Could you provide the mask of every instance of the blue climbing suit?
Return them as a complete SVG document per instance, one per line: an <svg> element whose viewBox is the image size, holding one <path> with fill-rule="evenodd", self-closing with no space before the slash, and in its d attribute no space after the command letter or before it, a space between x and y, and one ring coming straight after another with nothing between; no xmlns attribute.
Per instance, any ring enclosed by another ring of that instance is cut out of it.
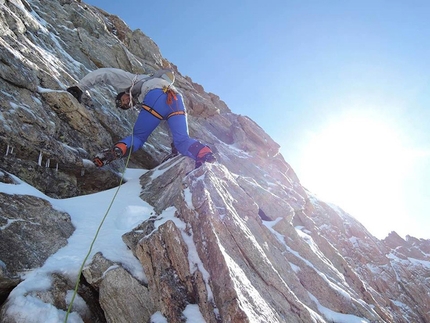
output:
<svg viewBox="0 0 430 323"><path fill-rule="evenodd" d="M183 101L182 95L178 93L175 94L175 98L169 104L168 99L169 94L160 89L152 89L146 94L142 103L143 105L152 109L167 121L173 137L174 145L181 154L196 159L198 151L188 150L193 146L204 147L197 140L189 137L187 121L185 113L185 107ZM151 134L162 120L150 112L142 108L140 112L134 127L133 135L118 141L126 144L129 147L133 146L133 152L141 148ZM184 114L170 114L181 111Z"/></svg>
<svg viewBox="0 0 430 323"><path fill-rule="evenodd" d="M142 74L138 75L116 68L101 68L87 74L78 84L79 88L83 91L89 90L97 84L105 84L110 85L120 92L126 91L132 94L132 97L137 99L142 109L134 126L133 135L118 141L127 145L127 149L135 151L141 148L151 134L162 120L167 120L169 126L172 134L175 147L181 154L192 158L196 160L199 153L204 148L210 149L195 139L189 137L187 121L185 113L185 108L182 95L176 89L172 84L175 78L166 80L164 70L157 71L153 76Z"/></svg>

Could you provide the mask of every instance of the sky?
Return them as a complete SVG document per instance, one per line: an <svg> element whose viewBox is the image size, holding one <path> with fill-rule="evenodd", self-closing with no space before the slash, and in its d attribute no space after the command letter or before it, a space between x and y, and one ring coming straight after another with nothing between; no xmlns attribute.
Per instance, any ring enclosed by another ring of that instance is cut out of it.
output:
<svg viewBox="0 0 430 323"><path fill-rule="evenodd" d="M0 192L8 194L31 195L48 201L55 209L69 214L75 230L68 240L68 244L49 257L41 268L36 268L22 275L23 281L13 289L8 298L8 315L15 316L28 323L51 322L83 323L82 319L73 311L67 315L65 310L58 309L34 296L32 292L50 290L53 273L59 273L76 282L80 268L86 259L85 265L89 265L93 257L97 252L101 252L104 257L114 262L119 263L136 278L143 282L148 282L142 266L122 240L122 235L130 231L155 213L153 207L140 198L141 186L139 177L147 170L131 169L126 169L124 176L125 183L119 187L98 193L64 199L52 199L12 174L15 184L8 184L0 182ZM188 259L191 273L199 269L208 289L208 298L213 298L213 293L209 284L210 276L198 254L197 248L189 234L186 223L175 216L175 207L170 207L162 212L154 222L154 231L167 221L173 221L181 232L188 251ZM309 293L309 295L327 320L340 321L347 323L362 323L368 321L355 315L336 312L323 306L317 298ZM188 304L183 313L186 323L205 323L204 319L197 304ZM73 296L73 291L69 291L66 296L66 303L69 304L73 298L74 310L80 309L84 313L87 308L85 302L79 295ZM268 228L287 249L292 250L285 242L285 237L273 228L280 219L273 221L262 221ZM151 317L151 323L168 323L167 318L158 310ZM192 199L190 190L184 190L185 200L192 209ZM162 170L156 170L152 176L156 177L161 175L170 168ZM0 229L2 230L15 221L10 221ZM337 291L341 291L351 297L346 291L336 287ZM83 160L88 165L93 163L88 160ZM298 229L299 235L307 235ZM324 273L319 274L325 278ZM242 277L243 281L248 278ZM93 240L95 244L91 247Z"/></svg>
<svg viewBox="0 0 430 323"><path fill-rule="evenodd" d="M140 29L158 45L163 56L178 67L179 71L221 98L234 113L248 116L264 129L280 146L281 153L297 174L302 184L310 191L325 201L336 204L356 218L375 236L383 240L390 231L395 231L403 237L409 235L419 238L430 238L430 101L429 97L430 73L430 2L426 0L371 0L349 1L330 0L208 1L147 1L129 0L124 3L99 0L87 0L87 4L94 5L120 17L132 29Z"/></svg>

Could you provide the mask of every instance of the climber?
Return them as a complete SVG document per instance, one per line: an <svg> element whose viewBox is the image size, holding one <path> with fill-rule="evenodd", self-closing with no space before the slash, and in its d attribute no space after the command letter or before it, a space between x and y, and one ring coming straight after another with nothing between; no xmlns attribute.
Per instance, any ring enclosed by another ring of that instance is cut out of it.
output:
<svg viewBox="0 0 430 323"><path fill-rule="evenodd" d="M195 168L199 167L206 162L215 162L216 159L211 149L197 140L189 137L184 101L182 96L173 85L175 79L173 70L161 70L151 75L137 75L115 68L101 68L87 74L76 86L66 88L81 104L82 93L88 90L97 84L104 84L111 85L119 92L115 99L116 107L125 110L135 106L141 109L133 129L133 134L119 141L110 149L103 150L94 157L93 162L98 168L108 164L114 160L128 155L130 151L135 152L140 148L162 120L166 120L172 133L174 146L182 155L190 157L195 160Z"/></svg>

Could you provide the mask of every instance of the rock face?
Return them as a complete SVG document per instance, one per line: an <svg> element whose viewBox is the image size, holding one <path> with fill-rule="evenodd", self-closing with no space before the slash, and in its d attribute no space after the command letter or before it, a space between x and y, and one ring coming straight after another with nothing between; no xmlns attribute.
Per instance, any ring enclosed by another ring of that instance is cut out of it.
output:
<svg viewBox="0 0 430 323"><path fill-rule="evenodd" d="M117 186L121 182L115 172L90 170L87 166L89 157L130 133L136 112L112 109L115 93L108 87L85 94L82 106L65 89L90 71L102 67L117 67L136 73L150 72L168 65L177 71L176 85L184 94L191 136L201 139L215 149L219 163L206 165L192 172L194 162L181 155L160 164L163 158L170 150L169 132L165 125L161 125L141 150L132 156L131 167L149 169L140 179L142 185L141 198L154 207L154 215L123 236L124 242L141 264L146 277L144 281L133 275L123 264L114 262L98 252L84 270L78 290L78 301L73 308L73 322L150 322L160 315L168 322L184 322L186 311L198 311L205 322L430 322L430 241L408 237L404 240L394 232L382 241L375 238L358 222L339 208L317 199L303 187L293 170L278 152L279 146L254 122L247 117L234 114L219 97L181 75L178 68L163 58L157 45L140 30L131 31L121 19L80 1L0 0L0 156L0 185L19 185L17 177L52 198L67 198L96 192ZM26 273L41 266L49 256L65 245L74 230L69 215L53 208L49 201L32 196L0 193L0 322L24 322L14 309L18 307L8 295L18 288ZM31 296L62 311L67 309L66 298L76 282L58 272L52 274L49 288L27 292ZM40 322L36 315L31 322Z"/></svg>

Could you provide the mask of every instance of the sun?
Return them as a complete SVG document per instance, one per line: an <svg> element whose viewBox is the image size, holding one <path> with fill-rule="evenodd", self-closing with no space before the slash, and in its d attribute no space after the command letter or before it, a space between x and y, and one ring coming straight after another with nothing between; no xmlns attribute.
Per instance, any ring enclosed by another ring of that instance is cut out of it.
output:
<svg viewBox="0 0 430 323"><path fill-rule="evenodd" d="M404 214L406 207L403 203L404 189L404 177L411 161L404 147L401 131L381 117L362 113L352 113L344 115L329 123L318 133L312 134L303 149L300 168L302 172L301 177L302 184L324 201L333 203L339 206L356 218L367 227L374 227L383 226L386 221L400 221Z"/></svg>

